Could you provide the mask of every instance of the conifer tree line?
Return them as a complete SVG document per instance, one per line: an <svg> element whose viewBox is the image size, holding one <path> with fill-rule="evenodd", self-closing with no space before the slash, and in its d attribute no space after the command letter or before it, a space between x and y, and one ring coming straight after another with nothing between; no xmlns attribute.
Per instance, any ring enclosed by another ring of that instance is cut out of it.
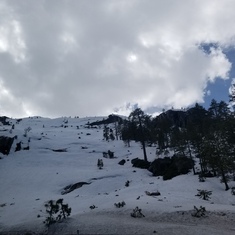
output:
<svg viewBox="0 0 235 235"><path fill-rule="evenodd" d="M156 146L156 155L163 154L168 156L169 151L173 151L175 155L181 156L185 156L194 160L199 159L200 175L203 177L209 173L214 176L220 176L225 186L225 190L229 189L228 180L235 180L235 113L229 107L226 102L222 101L218 102L213 99L208 110L196 103L195 106L187 110L171 110L165 111L157 117L152 117L146 114L139 108L131 112L128 118L119 124L120 130L120 136L127 146L130 146L131 141L135 141L140 143L143 150L144 161L148 161L146 150L146 146ZM193 170L195 174L199 172L194 168ZM235 99L232 95L230 99Z"/></svg>

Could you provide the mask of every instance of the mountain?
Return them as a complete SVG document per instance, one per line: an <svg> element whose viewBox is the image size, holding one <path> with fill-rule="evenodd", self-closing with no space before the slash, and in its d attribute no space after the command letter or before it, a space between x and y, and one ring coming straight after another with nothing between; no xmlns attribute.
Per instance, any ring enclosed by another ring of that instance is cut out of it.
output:
<svg viewBox="0 0 235 235"><path fill-rule="evenodd" d="M132 141L130 147L126 147L122 140L105 141L103 135L104 121L110 117L96 117L78 118L64 117L53 119L38 117L20 119L5 119L10 125L3 123L0 127L0 136L5 136L14 139L8 155L0 154L0 234L79 234L96 234L199 234L230 234L234 231L235 197L230 191L224 191L224 187L217 178L207 178L205 182L199 182L198 177L191 172L185 175L181 175L167 181L163 181L162 177L153 177L151 172L145 169L132 168L131 159L138 158L143 159L140 143ZM60 223L56 223L47 230L43 222L47 216L45 205L49 200L57 200L61 198L72 208L70 217ZM166 115L176 123L183 123L184 117L182 112L175 113L170 112ZM207 218L196 218L191 215L194 211L194 206L198 208L205 207ZM197 197L198 189L212 191L209 201ZM147 147L148 161L155 161L155 147ZM144 216L140 218L131 217L138 206ZM115 129L115 122L104 123L111 128ZM103 167L97 167L98 159L102 159ZM113 152L113 157L109 157L109 152ZM125 160L123 165L119 164L121 160ZM123 205L119 209L116 205ZM235 186L233 181L230 186ZM95 125L88 125L95 122Z"/></svg>

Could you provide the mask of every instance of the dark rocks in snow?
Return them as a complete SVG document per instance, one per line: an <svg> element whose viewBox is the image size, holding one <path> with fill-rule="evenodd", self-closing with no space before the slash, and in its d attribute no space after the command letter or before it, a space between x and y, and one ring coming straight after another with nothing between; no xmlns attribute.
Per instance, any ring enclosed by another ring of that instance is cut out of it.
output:
<svg viewBox="0 0 235 235"><path fill-rule="evenodd" d="M162 159L157 159L153 161L148 169L149 171L153 173L153 176L163 176L163 179L166 180L171 179L176 176L183 174L187 174L193 167L194 163L192 159L182 156L173 156L172 158L166 157Z"/></svg>
<svg viewBox="0 0 235 235"><path fill-rule="evenodd" d="M159 159L155 159L151 164L148 170L153 173L153 176L162 176L166 173L170 166L172 162L170 158L168 157L166 157L162 159L161 158Z"/></svg>
<svg viewBox="0 0 235 235"><path fill-rule="evenodd" d="M120 117L116 115L109 115L108 118L101 121L100 121L89 123L86 125L94 126L94 125L96 126L104 124L109 124L117 122L122 122L123 119Z"/></svg>
<svg viewBox="0 0 235 235"><path fill-rule="evenodd" d="M1 116L0 118L0 122L4 125L11 125L9 121L8 120L9 118L5 116Z"/></svg>
<svg viewBox="0 0 235 235"><path fill-rule="evenodd" d="M151 196L159 196L162 194L158 191L152 192L145 191L146 195Z"/></svg>
<svg viewBox="0 0 235 235"><path fill-rule="evenodd" d="M133 167L144 169L148 169L150 166L150 162L137 158L135 158L131 160L131 162L133 165Z"/></svg>
<svg viewBox="0 0 235 235"><path fill-rule="evenodd" d="M52 149L53 152L67 152L67 149L65 148L63 149Z"/></svg>
<svg viewBox="0 0 235 235"><path fill-rule="evenodd" d="M127 162L125 161L127 160L123 159L117 164L122 165L123 165Z"/></svg>
<svg viewBox="0 0 235 235"><path fill-rule="evenodd" d="M77 182L79 183L71 184L69 185L64 188L63 189L61 193L63 195L67 194L75 190L76 189L77 189L83 186L84 185L88 185L92 183L82 182Z"/></svg>
<svg viewBox="0 0 235 235"><path fill-rule="evenodd" d="M0 152L5 155L8 155L12 146L14 139L14 137L10 138L12 137L0 136Z"/></svg>
<svg viewBox="0 0 235 235"><path fill-rule="evenodd" d="M20 151L22 149L21 144L23 143L20 142L16 144L15 152Z"/></svg>
<svg viewBox="0 0 235 235"><path fill-rule="evenodd" d="M25 147L24 146L23 150L29 150L29 146Z"/></svg>

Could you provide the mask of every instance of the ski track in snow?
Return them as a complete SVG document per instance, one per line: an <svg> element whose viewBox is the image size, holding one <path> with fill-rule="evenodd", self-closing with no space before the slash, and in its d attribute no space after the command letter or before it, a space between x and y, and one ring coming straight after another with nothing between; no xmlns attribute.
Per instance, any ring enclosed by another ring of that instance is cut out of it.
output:
<svg viewBox="0 0 235 235"><path fill-rule="evenodd" d="M68 123L64 123L65 118L51 119L33 117L24 119L18 125L14 119L15 128L11 134L7 130L1 135L18 136L13 145L10 154L6 156L1 155L0 166L0 234L24 234L28 232L35 234L76 234L78 229L81 234L153 234L154 230L158 234L235 234L235 196L232 196L230 191L224 191L224 187L218 178L209 178L203 183L198 181L198 177L191 173L179 176L164 182L161 177L152 177L149 171L132 167L131 159L138 157L142 159L142 151L138 143L132 142L130 148L126 147L121 140L103 141L103 127L91 129L85 127L86 123L104 119L103 117L85 118L66 118ZM46 217L44 204L49 200L56 200L63 197L65 203L72 207L72 214L67 220L52 226L47 232L43 222ZM207 218L195 218L191 216L193 206L205 206L207 211ZM78 182L91 182L91 184L83 186L65 195L61 195L61 191L67 186ZM205 201L196 197L197 189L206 189L212 191L211 200ZM133 218L129 215L136 206L142 209L145 218ZM30 137L30 150L14 152L16 143L22 141L24 148L28 143ZM147 147L147 153L150 161L155 159L155 147ZM113 151L116 158L112 159L103 159L102 152ZM158 190L162 195L153 197L146 195L145 191L153 192ZM104 160L104 168L100 170L97 167L97 161L100 157ZM126 205L122 208L115 208L114 203L125 201ZM27 137L23 136L25 128L30 127L32 128ZM118 162L123 159L127 161L122 167ZM56 152L52 150L66 149L66 152ZM125 186L126 180L130 181L130 187ZM1 128L10 130L11 126L5 126ZM91 205L97 206L94 210L89 209ZM230 186L235 186L234 182L230 182ZM66 124L66 128L61 126Z"/></svg>

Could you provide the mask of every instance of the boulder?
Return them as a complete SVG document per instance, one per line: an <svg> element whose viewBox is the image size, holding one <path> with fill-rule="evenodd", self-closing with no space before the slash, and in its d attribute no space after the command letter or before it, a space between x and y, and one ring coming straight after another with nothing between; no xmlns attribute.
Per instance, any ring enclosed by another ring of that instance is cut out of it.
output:
<svg viewBox="0 0 235 235"><path fill-rule="evenodd" d="M103 119L102 121L98 121L90 123L87 123L87 125L94 126L105 125L117 122L121 123L123 120L120 116L112 114L110 115L109 115L107 119Z"/></svg>
<svg viewBox="0 0 235 235"><path fill-rule="evenodd" d="M125 161L127 160L123 159L117 164L122 165L123 165L127 162Z"/></svg>
<svg viewBox="0 0 235 235"><path fill-rule="evenodd" d="M174 156L170 158L168 157L166 157L162 159L157 159L153 161L148 169L149 171L153 173L153 176L163 176L163 179L166 180L171 179L176 176L183 174L186 174L193 168L194 162L192 159L182 156Z"/></svg>
<svg viewBox="0 0 235 235"><path fill-rule="evenodd" d="M0 122L4 125L11 125L9 121L9 118L5 116L0 116Z"/></svg>
<svg viewBox="0 0 235 235"><path fill-rule="evenodd" d="M137 158L135 158L131 160L131 162L133 165L133 167L135 167L143 169L148 169L150 166L150 162Z"/></svg>
<svg viewBox="0 0 235 235"><path fill-rule="evenodd" d="M0 152L5 155L8 155L12 146L14 139L14 137L12 137L0 136Z"/></svg>
<svg viewBox="0 0 235 235"><path fill-rule="evenodd" d="M155 160L151 163L149 168L147 169L154 174L152 175L154 176L162 176L166 173L170 166L172 162L170 158L168 157L164 157L166 158L160 159L160 158Z"/></svg>

